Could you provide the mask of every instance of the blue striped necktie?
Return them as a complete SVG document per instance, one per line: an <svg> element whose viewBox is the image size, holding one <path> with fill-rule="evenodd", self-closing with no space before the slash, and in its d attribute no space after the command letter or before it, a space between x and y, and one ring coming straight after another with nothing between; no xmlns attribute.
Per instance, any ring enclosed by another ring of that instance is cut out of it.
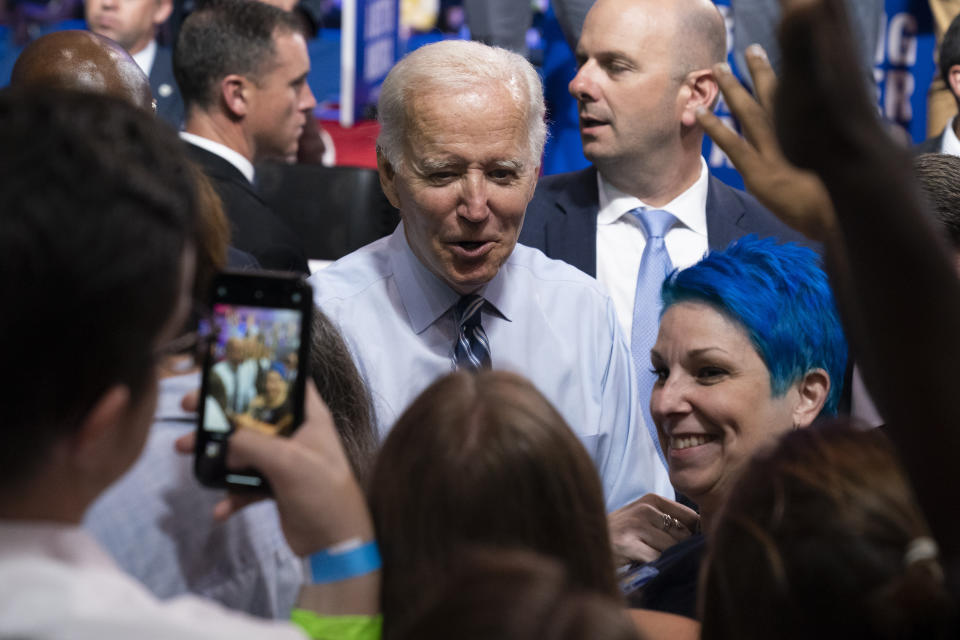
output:
<svg viewBox="0 0 960 640"><path fill-rule="evenodd" d="M458 337L454 347L454 360L456 367L473 370L483 368L488 370L491 366L490 348L486 334L481 325L481 309L485 301L481 296L470 294L461 297L455 308L455 313L458 326Z"/></svg>
<svg viewBox="0 0 960 640"><path fill-rule="evenodd" d="M647 426L660 457L664 458L655 426L650 413L650 398L656 377L650 370L650 351L655 343L658 332L661 303L660 290L665 277L672 269L672 263L665 245L664 236L677 219L667 211L655 209L635 209L630 212L641 224L646 234L646 242L637 276L631 337L631 351L637 376L640 401Z"/></svg>

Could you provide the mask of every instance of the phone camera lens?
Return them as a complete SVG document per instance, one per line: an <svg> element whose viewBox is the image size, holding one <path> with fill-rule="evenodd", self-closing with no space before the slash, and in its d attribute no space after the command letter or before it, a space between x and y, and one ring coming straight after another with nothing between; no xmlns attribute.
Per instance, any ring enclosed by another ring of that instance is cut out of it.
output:
<svg viewBox="0 0 960 640"><path fill-rule="evenodd" d="M256 290L254 294L254 296L257 300L261 300L263 297L263 291L261 290Z"/></svg>
<svg viewBox="0 0 960 640"><path fill-rule="evenodd" d="M300 293L296 293L292 294L292 300L295 304L300 302L302 297Z"/></svg>

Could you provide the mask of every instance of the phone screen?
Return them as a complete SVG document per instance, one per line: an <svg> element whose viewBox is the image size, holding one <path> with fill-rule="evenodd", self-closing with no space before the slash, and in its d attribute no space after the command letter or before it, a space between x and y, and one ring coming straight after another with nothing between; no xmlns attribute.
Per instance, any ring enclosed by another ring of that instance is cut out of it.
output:
<svg viewBox="0 0 960 640"><path fill-rule="evenodd" d="M209 347L203 377L197 447L196 472L201 481L212 486L266 487L261 476L249 470L233 471L226 468L224 461L230 435L241 428L273 436L288 436L302 422L305 367L308 346L305 342L309 328L310 295L290 279L235 275L223 276L214 283L214 298L207 327L201 327L201 332L207 334Z"/></svg>

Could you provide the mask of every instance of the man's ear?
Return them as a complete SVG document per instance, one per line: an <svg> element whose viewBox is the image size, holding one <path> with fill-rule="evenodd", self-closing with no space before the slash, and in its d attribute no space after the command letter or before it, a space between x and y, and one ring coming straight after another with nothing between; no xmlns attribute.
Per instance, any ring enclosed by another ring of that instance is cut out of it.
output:
<svg viewBox="0 0 960 640"><path fill-rule="evenodd" d="M125 418L129 415L131 396L129 387L118 384L111 387L103 394L86 415L72 437L70 443L70 454L72 463L79 469L98 475L108 468L112 468L118 449L118 438L122 435L118 432L127 427Z"/></svg>
<svg viewBox="0 0 960 640"><path fill-rule="evenodd" d="M228 111L232 116L239 119L247 115L248 111L248 91L247 87L249 82L245 77L237 74L231 74L224 77L220 83L221 96Z"/></svg>
<svg viewBox="0 0 960 640"><path fill-rule="evenodd" d="M794 426L798 428L808 427L817 418L826 402L831 386L830 378L827 372L821 368L809 370L798 383L799 401L794 409L793 420Z"/></svg>
<svg viewBox="0 0 960 640"><path fill-rule="evenodd" d="M386 158L379 147L377 149L377 164L380 182L382 190L391 204L391 205L400 210L400 203L396 186L396 173L394 168Z"/></svg>
<svg viewBox="0 0 960 640"><path fill-rule="evenodd" d="M173 9L173 0L158 0L156 9L153 14L153 24L158 27L167 21L171 14Z"/></svg>
<svg viewBox="0 0 960 640"><path fill-rule="evenodd" d="M951 66L947 75L948 82L950 91L956 99L960 100L960 64Z"/></svg>
<svg viewBox="0 0 960 640"><path fill-rule="evenodd" d="M681 117L681 124L686 127L697 126L696 111L701 106L709 110L713 108L719 94L719 87L711 69L692 71L686 76L682 90L683 100L683 111Z"/></svg>

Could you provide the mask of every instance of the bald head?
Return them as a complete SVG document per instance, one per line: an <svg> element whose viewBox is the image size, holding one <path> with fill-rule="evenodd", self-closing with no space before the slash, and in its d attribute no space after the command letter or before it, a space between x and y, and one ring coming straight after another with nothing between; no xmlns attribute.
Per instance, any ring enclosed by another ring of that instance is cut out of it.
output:
<svg viewBox="0 0 960 640"><path fill-rule="evenodd" d="M679 71L684 74L694 70L711 68L716 63L723 62L727 58L726 26L724 18L715 4L710 0L673 0L670 4L675 12L679 25L676 34Z"/></svg>
<svg viewBox="0 0 960 640"><path fill-rule="evenodd" d="M11 86L35 89L44 88L79 91L113 96L150 112L154 112L153 99L148 78L129 54L115 42L104 37L87 31L68 30L50 33L37 39L25 48L18 58L13 68L10 82Z"/></svg>
<svg viewBox="0 0 960 640"><path fill-rule="evenodd" d="M571 94L577 99L584 155L597 167L605 181L653 206L669 202L696 181L701 171L701 148L703 132L695 117L699 108L711 108L720 93L711 67L726 57L726 29L722 16L710 0L597 0L587 14L576 51L579 70L568 86Z"/></svg>
<svg viewBox="0 0 960 640"><path fill-rule="evenodd" d="M587 15L587 23L593 18L602 20L602 16L623 16L629 20L645 23L649 31L664 40L676 66L675 70L679 77L694 70L710 68L714 64L726 60L726 26L722 15L711 0L597 0Z"/></svg>

